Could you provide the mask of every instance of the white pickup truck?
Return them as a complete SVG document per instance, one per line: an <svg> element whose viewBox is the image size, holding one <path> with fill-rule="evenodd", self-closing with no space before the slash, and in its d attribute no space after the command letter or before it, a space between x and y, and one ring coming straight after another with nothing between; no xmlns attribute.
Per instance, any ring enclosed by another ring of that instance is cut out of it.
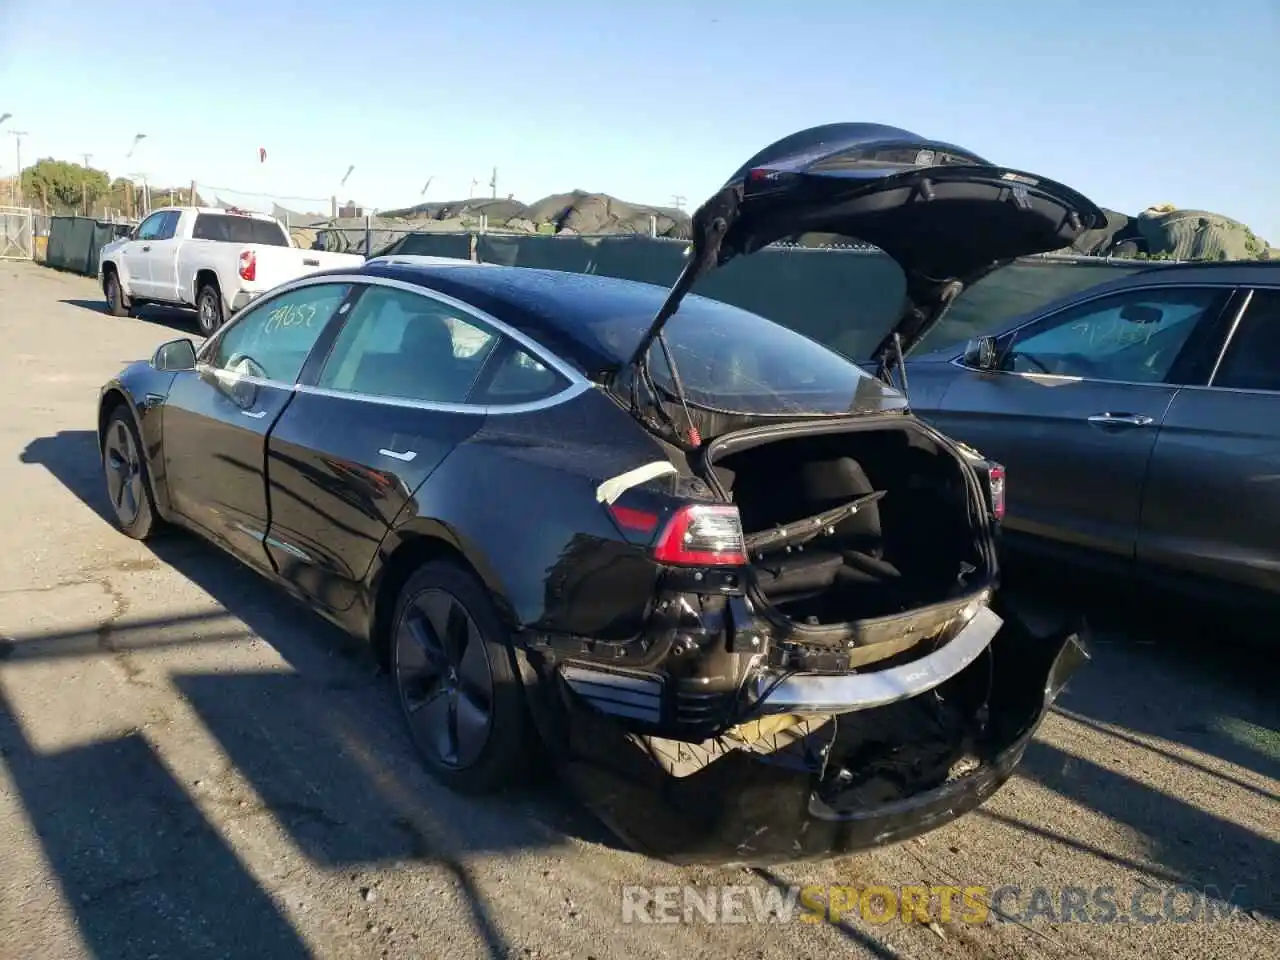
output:
<svg viewBox="0 0 1280 960"><path fill-rule="evenodd" d="M153 303L195 309L201 334L211 335L231 315L259 295L287 281L324 269L363 264L364 256L298 249L281 223L264 214L203 207L176 207L155 210L128 236L104 245L100 253L99 279L112 315L125 316L141 304Z"/></svg>

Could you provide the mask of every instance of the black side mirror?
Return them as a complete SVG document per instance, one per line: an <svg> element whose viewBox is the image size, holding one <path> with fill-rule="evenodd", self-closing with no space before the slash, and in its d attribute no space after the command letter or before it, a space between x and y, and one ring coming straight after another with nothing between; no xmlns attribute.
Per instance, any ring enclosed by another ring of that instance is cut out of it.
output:
<svg viewBox="0 0 1280 960"><path fill-rule="evenodd" d="M963 363L968 367L979 370L988 371L996 370L998 366L998 360L996 342L994 338L989 336L982 336L968 341L963 356Z"/></svg>
<svg viewBox="0 0 1280 960"><path fill-rule="evenodd" d="M182 338L167 342L158 347L151 361L153 368L161 372L176 372L194 370L196 363L196 354L194 345L190 339Z"/></svg>

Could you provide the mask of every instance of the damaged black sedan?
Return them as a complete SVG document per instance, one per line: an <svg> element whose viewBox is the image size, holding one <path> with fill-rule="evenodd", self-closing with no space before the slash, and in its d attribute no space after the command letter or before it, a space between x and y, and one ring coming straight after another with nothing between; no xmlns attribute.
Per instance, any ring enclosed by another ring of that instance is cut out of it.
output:
<svg viewBox="0 0 1280 960"><path fill-rule="evenodd" d="M844 123L796 134L758 154L696 213L688 264L672 290L607 278L391 256L295 281L267 294L199 347L174 340L103 388L98 429L109 494L123 531L143 539L168 522L199 532L374 647L392 673L411 735L435 775L461 791L495 790L550 761L604 820L639 849L675 861L760 863L816 857L893 842L939 826L982 803L1009 776L1047 708L1085 653L1076 634L1036 637L999 610L996 535L1003 506L1004 470L913 417L895 378L903 357L967 285L1018 256L1060 248L1104 218L1090 201L1056 182L995 166L964 150L890 127ZM804 232L843 233L875 244L899 262L907 279L907 303L872 357L879 376L762 317L689 293L698 277L730 259Z"/></svg>

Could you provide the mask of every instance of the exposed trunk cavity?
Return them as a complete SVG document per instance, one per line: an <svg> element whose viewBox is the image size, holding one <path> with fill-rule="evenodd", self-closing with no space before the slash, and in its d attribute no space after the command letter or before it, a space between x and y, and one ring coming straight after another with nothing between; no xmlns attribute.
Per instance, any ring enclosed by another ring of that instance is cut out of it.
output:
<svg viewBox="0 0 1280 960"><path fill-rule="evenodd" d="M899 420L896 424L767 440L719 455L713 464L717 478L739 508L750 556L761 592L777 612L800 625L825 626L888 616L962 597L987 584L991 574L985 557L986 519L974 506L973 493L958 457L913 421Z"/></svg>

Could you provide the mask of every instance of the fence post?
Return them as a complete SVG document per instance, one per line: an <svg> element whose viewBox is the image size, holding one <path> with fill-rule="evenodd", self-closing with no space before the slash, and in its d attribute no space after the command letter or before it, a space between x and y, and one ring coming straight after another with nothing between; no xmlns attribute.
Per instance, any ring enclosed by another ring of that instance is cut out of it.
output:
<svg viewBox="0 0 1280 960"><path fill-rule="evenodd" d="M372 256L371 237L371 214L365 213L365 247L364 251L367 259Z"/></svg>
<svg viewBox="0 0 1280 960"><path fill-rule="evenodd" d="M657 238L657 215L651 214L649 218L650 226L650 238Z"/></svg>
<svg viewBox="0 0 1280 960"><path fill-rule="evenodd" d="M469 232L469 259L473 262L479 262L478 251L478 241L477 234L473 232Z"/></svg>

